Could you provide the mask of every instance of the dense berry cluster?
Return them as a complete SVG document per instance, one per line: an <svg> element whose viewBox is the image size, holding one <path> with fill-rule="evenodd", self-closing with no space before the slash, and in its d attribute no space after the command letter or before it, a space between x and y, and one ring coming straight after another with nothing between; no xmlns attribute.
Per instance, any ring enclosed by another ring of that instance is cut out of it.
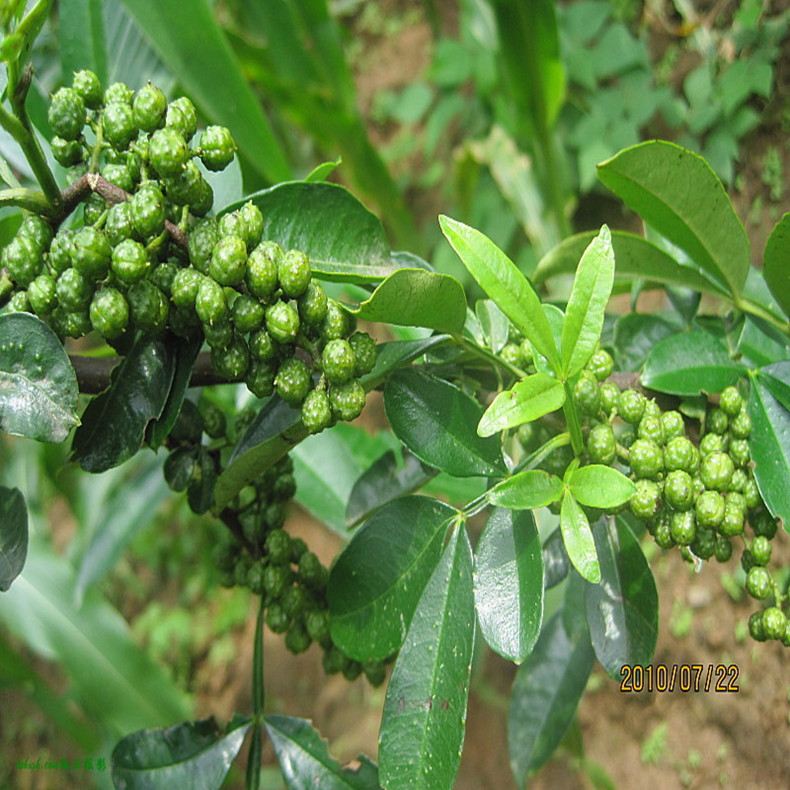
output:
<svg viewBox="0 0 790 790"><path fill-rule="evenodd" d="M354 318L326 294L314 277L307 255L263 239L264 217L253 202L218 218L205 216L213 206L213 193L195 160L211 171L223 170L233 159L236 147L227 129L213 125L202 131L196 144L197 112L184 96L168 103L162 91L150 84L135 93L119 82L104 91L92 71L75 73L72 86L59 89L52 97L49 112L54 157L77 177L88 173L102 177L85 183L81 227L56 229L44 217L30 214L3 253L0 262L14 286L8 309L35 312L62 337L79 338L93 330L120 349L133 332L156 334L167 330L183 337L202 337L209 345L214 369L224 380L243 381L258 398L276 393L288 404L301 408L305 427L316 433L337 420L354 420L365 404L365 392L359 380L375 364L376 344L369 335L354 331Z"/></svg>

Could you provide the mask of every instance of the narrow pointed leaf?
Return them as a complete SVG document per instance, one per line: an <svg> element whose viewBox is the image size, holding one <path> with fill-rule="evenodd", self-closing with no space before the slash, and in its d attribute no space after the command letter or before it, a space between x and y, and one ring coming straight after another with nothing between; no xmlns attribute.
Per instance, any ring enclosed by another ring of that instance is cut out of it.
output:
<svg viewBox="0 0 790 790"><path fill-rule="evenodd" d="M777 303L788 317L790 314L790 266L788 262L790 258L790 213L786 213L774 227L766 243L763 260L763 275L770 291Z"/></svg>
<svg viewBox="0 0 790 790"><path fill-rule="evenodd" d="M420 487L434 476L436 472L422 464L415 456L408 452L404 452L401 464L394 451L390 450L383 455L356 480L349 496L345 516L347 526L353 526L385 504Z"/></svg>
<svg viewBox="0 0 790 790"><path fill-rule="evenodd" d="M359 319L373 322L388 323L404 326L424 327L450 333L460 333L464 326L466 315L466 297L460 282L450 275L410 268L403 268L394 272L378 285L371 296L352 311Z"/></svg>
<svg viewBox="0 0 790 790"><path fill-rule="evenodd" d="M479 435L485 437L493 435L499 431L514 427L534 420L560 408L565 401L565 389L558 380L544 373L537 373L517 383L510 389L499 394L483 414L477 429Z"/></svg>
<svg viewBox="0 0 790 790"><path fill-rule="evenodd" d="M76 376L64 348L51 328L41 320L28 313L8 313L0 316L0 430L40 441L61 442L79 421L76 414L78 388Z"/></svg>
<svg viewBox="0 0 790 790"><path fill-rule="evenodd" d="M264 722L289 790L311 790L316 787L325 790L379 790L378 772L375 765L362 755L359 759L359 767L354 770L343 768L329 753L327 744L313 727L310 721L304 719L272 714L265 717Z"/></svg>
<svg viewBox="0 0 790 790"><path fill-rule="evenodd" d="M495 353L499 353L508 340L510 329L510 323L507 317L497 305L491 299L480 299L475 306L475 313L486 342L490 349Z"/></svg>
<svg viewBox="0 0 790 790"><path fill-rule="evenodd" d="M543 312L539 298L525 277L502 251L489 239L478 231L446 216L440 216L439 221L444 234L469 271L481 287L541 354L547 358L555 371L559 369L559 357L550 325Z"/></svg>
<svg viewBox="0 0 790 790"><path fill-rule="evenodd" d="M112 777L116 790L161 790L178 787L194 790L219 790L240 750L252 722L249 718L238 716L223 731L213 719L188 722L157 730L143 730L127 736L116 745L112 755Z"/></svg>
<svg viewBox="0 0 790 790"><path fill-rule="evenodd" d="M475 623L471 548L465 529L459 523L420 600L388 686L381 723L379 746L380 773L382 785L389 788L420 788L424 790L445 790L453 785L460 761L465 727Z"/></svg>
<svg viewBox="0 0 790 790"><path fill-rule="evenodd" d="M27 555L28 541L28 516L24 497L18 489L0 486L0 592L6 592L23 569Z"/></svg>
<svg viewBox="0 0 790 790"><path fill-rule="evenodd" d="M394 432L410 451L426 464L459 477L478 476L503 476L505 469L499 443L494 437L480 438L475 429L481 418L481 410L476 401L457 387L441 379L430 376L416 369L403 369L392 375L384 391L384 403L388 419Z"/></svg>
<svg viewBox="0 0 790 790"><path fill-rule="evenodd" d="M759 377L777 401L790 411L790 361L782 361L767 366L759 370Z"/></svg>
<svg viewBox="0 0 790 790"><path fill-rule="evenodd" d="M641 236L626 231L612 230L611 237L615 260L615 272L618 277L637 278L659 283L690 287L697 291L719 295L728 295L726 287L716 283L693 268L683 265L655 244ZM557 275L573 273L583 252L597 235L593 230L567 237L540 260L534 275L534 282L541 283Z"/></svg>
<svg viewBox="0 0 790 790"><path fill-rule="evenodd" d="M72 456L86 472L101 472L119 465L133 456L142 446L147 425L162 415L170 393L176 366L176 351L162 339L140 338L131 350L112 371L110 387L91 401L83 415L83 424L75 434L72 446Z"/></svg>
<svg viewBox="0 0 790 790"><path fill-rule="evenodd" d="M530 654L539 635L543 616L543 562L539 537L533 516L530 512L517 514L505 509L496 509L491 515L476 547L474 569L475 606L482 634L490 648L508 660L520 663Z"/></svg>
<svg viewBox="0 0 790 790"><path fill-rule="evenodd" d="M609 466L593 464L576 469L571 475L568 484L571 492L580 504L601 509L610 509L615 508L629 500L635 489L634 483L619 471Z"/></svg>
<svg viewBox="0 0 790 790"><path fill-rule="evenodd" d="M592 669L595 656L586 631L581 629L569 636L564 628L562 612L557 612L544 626L532 653L519 669L514 682L508 719L508 741L511 765L517 787L523 788L528 777L536 772L551 756L570 726Z"/></svg>
<svg viewBox="0 0 790 790"><path fill-rule="evenodd" d="M603 326L605 309L613 286L615 260L609 228L605 224L582 255L576 272L572 289L566 309L561 341L563 374L565 379L572 377L584 367L598 344Z"/></svg>
<svg viewBox="0 0 790 790"><path fill-rule="evenodd" d="M563 483L561 479L543 470L524 470L500 482L488 492L488 499L490 503L500 507L504 507L519 510L531 510L539 507L543 507L560 500L563 492Z"/></svg>
<svg viewBox="0 0 790 790"><path fill-rule="evenodd" d="M587 517L571 492L566 490L562 500L560 518L560 524L565 546L572 564L584 579L593 584L600 583L601 573L591 529Z"/></svg>
<svg viewBox="0 0 790 790"><path fill-rule="evenodd" d="M441 555L443 539L450 521L457 516L457 511L437 500L420 496L408 496L391 502L381 508L358 530L332 567L327 591L332 637L335 643L350 656L358 660L378 660L388 657L401 646L421 595Z"/></svg>
<svg viewBox="0 0 790 790"><path fill-rule="evenodd" d="M610 676L617 679L623 666L648 665L652 661L656 645L658 628L658 595L652 573L637 539L623 520L602 518L592 527L602 574L601 584L586 586L585 601L590 637L598 660Z"/></svg>
<svg viewBox="0 0 790 790"><path fill-rule="evenodd" d="M751 387L749 401L749 412L753 425L749 443L754 469L755 478L761 495L772 515L781 519L786 530L790 531L790 487L787 483L790 478L790 412L772 394L759 375L750 375Z"/></svg>
<svg viewBox="0 0 790 790"><path fill-rule="evenodd" d="M751 259L749 242L744 229L721 182L703 158L675 144L663 141L650 141L623 150L614 157L598 166L598 178L654 229L684 251L717 281L725 284L734 298L740 294L746 281Z"/></svg>
<svg viewBox="0 0 790 790"><path fill-rule="evenodd" d="M744 368L731 360L725 348L717 339L707 332L696 330L691 332L671 335L658 343L647 358L642 376L642 384L652 389L677 395L696 396L701 392L710 393L720 392L727 386L735 383L744 374Z"/></svg>

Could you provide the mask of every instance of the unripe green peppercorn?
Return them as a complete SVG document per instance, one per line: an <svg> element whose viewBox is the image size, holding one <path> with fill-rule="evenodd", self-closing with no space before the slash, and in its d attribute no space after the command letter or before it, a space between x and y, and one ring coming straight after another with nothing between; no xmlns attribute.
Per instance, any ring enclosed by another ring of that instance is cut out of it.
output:
<svg viewBox="0 0 790 790"><path fill-rule="evenodd" d="M659 445L663 445L665 439L662 421L651 416L645 415L639 423L637 429L637 434L638 438L652 441Z"/></svg>
<svg viewBox="0 0 790 790"><path fill-rule="evenodd" d="M664 495L667 502L674 509L680 511L686 511L690 509L694 503L694 494L692 484L692 480L689 474L682 470L675 470L667 475L664 486Z"/></svg>
<svg viewBox="0 0 790 790"><path fill-rule="evenodd" d="M166 207L163 195L157 186L150 182L140 186L131 201L131 214L133 227L142 239L147 240L152 239L160 235L165 227Z"/></svg>
<svg viewBox="0 0 790 790"><path fill-rule="evenodd" d="M605 382L600 386L601 400L601 408L607 416L610 416L617 405L619 399L620 391L616 384L612 382Z"/></svg>
<svg viewBox="0 0 790 790"><path fill-rule="evenodd" d="M695 512L698 523L704 527L716 529L721 524L725 514L725 502L723 497L717 491L704 491L697 499L695 505Z"/></svg>
<svg viewBox="0 0 790 790"><path fill-rule="evenodd" d="M265 313L266 328L270 336L276 341L283 344L292 343L296 340L300 325L298 313L290 303L279 301L266 308Z"/></svg>
<svg viewBox="0 0 790 790"><path fill-rule="evenodd" d="M221 126L208 126L203 132L200 139L199 154L202 161L206 168L212 171L219 171L224 169L233 159L236 149L235 143L228 129Z"/></svg>
<svg viewBox="0 0 790 790"><path fill-rule="evenodd" d="M79 164L85 159L85 151L81 143L76 140L66 140L55 135L51 140L50 145L54 159L64 168L69 168Z"/></svg>
<svg viewBox="0 0 790 790"><path fill-rule="evenodd" d="M279 366L275 380L275 386L281 399L290 405L295 406L301 405L310 390L311 381L309 369L300 359L293 357L283 361Z"/></svg>
<svg viewBox="0 0 790 790"><path fill-rule="evenodd" d="M42 273L44 263L42 254L35 241L28 236L17 234L3 250L0 263L6 267L11 278L17 285L26 288L37 277Z"/></svg>
<svg viewBox="0 0 790 790"><path fill-rule="evenodd" d="M215 246L218 240L217 220L212 217L200 221L190 233L188 241L188 252L193 266L203 274L208 274L210 260Z"/></svg>
<svg viewBox="0 0 790 790"><path fill-rule="evenodd" d="M74 235L73 267L88 279L96 281L104 278L109 270L113 250L105 235L91 226L85 226Z"/></svg>
<svg viewBox="0 0 790 790"><path fill-rule="evenodd" d="M750 453L748 441L744 439L733 439L730 443L728 450L728 453L735 464L739 467L744 468L748 465L750 458Z"/></svg>
<svg viewBox="0 0 790 790"><path fill-rule="evenodd" d="M694 541L696 534L696 524L693 512L689 511L672 513L670 524L670 533L673 540L677 545L684 546L690 546Z"/></svg>
<svg viewBox="0 0 790 790"><path fill-rule="evenodd" d="M62 272L56 281L56 292L59 304L67 311L74 312L87 309L93 294L92 283L72 267Z"/></svg>
<svg viewBox="0 0 790 790"><path fill-rule="evenodd" d="M598 349L593 354L587 363L585 367L599 382L603 382L612 374L614 367L614 362L610 354L603 349Z"/></svg>
<svg viewBox="0 0 790 790"><path fill-rule="evenodd" d="M356 378L341 384L333 384L329 392L330 403L334 412L344 421L350 421L358 417L365 405L365 390Z"/></svg>
<svg viewBox="0 0 790 790"><path fill-rule="evenodd" d="M573 390L573 398L576 405L582 414L594 416L600 411L601 399L598 383L594 376L583 371L576 383Z"/></svg>
<svg viewBox="0 0 790 790"><path fill-rule="evenodd" d="M247 245L248 252L254 249L261 241L263 233L264 222L262 212L252 201L248 201L237 211L243 223L245 232L243 237Z"/></svg>
<svg viewBox="0 0 790 790"><path fill-rule="evenodd" d="M674 410L670 410L663 413L661 417L661 422L663 430L664 441L667 442L675 438L685 437L685 425L682 417L680 413Z"/></svg>
<svg viewBox="0 0 790 790"><path fill-rule="evenodd" d="M158 333L166 327L169 310L169 303L167 298L161 290L148 280L141 280L128 288L127 297L132 319L137 326L145 332Z"/></svg>
<svg viewBox="0 0 790 790"><path fill-rule="evenodd" d="M171 287L171 296L173 303L179 307L186 308L194 308L196 303L197 294L201 283L205 276L198 271L193 267L187 267L178 270L173 279Z"/></svg>
<svg viewBox="0 0 790 790"><path fill-rule="evenodd" d="M209 277L204 277L199 286L195 303L195 309L202 323L208 325L214 325L228 315L228 306L224 291L221 285Z"/></svg>
<svg viewBox="0 0 790 790"><path fill-rule="evenodd" d="M348 315L343 309L339 303L333 299L328 299L327 312L320 328L320 333L323 339L327 341L334 339L347 337L350 333L350 320Z"/></svg>
<svg viewBox="0 0 790 790"><path fill-rule="evenodd" d="M762 620L763 632L768 639L780 640L784 637L787 626L787 619L783 611L777 606L767 607L762 614Z"/></svg>
<svg viewBox="0 0 790 790"><path fill-rule="evenodd" d="M242 294L235 300L231 309L231 318L236 329L239 333L244 334L255 331L262 326L264 318L264 309L259 300L247 294Z"/></svg>
<svg viewBox="0 0 790 790"><path fill-rule="evenodd" d="M251 354L254 358L263 361L269 361L273 360L277 357L278 351L277 346L265 329L260 329L251 333L249 341L249 345Z"/></svg>
<svg viewBox="0 0 790 790"><path fill-rule="evenodd" d="M247 255L246 246L243 240L236 236L221 236L214 248L209 264L209 274L219 283L224 286L231 286L238 285L244 279L247 267Z"/></svg>
<svg viewBox="0 0 790 790"><path fill-rule="evenodd" d="M166 126L176 130L182 134L186 142L189 142L196 132L197 126L197 112L192 102L186 97L182 96L169 103L167 107L166 116Z"/></svg>
<svg viewBox="0 0 790 790"><path fill-rule="evenodd" d="M700 472L700 476L706 488L719 491L723 491L727 490L731 482L734 471L734 465L729 456L725 452L717 451L712 453L703 459Z"/></svg>
<svg viewBox="0 0 790 790"><path fill-rule="evenodd" d="M151 136L149 143L149 161L154 168L161 177L174 177L183 171L189 157L187 145L182 135L177 131L171 128L162 128L156 130Z"/></svg>
<svg viewBox="0 0 790 790"><path fill-rule="evenodd" d="M293 655L297 655L307 650L311 644L311 638L305 627L304 623L297 618L290 626L285 637L285 643L286 647Z"/></svg>
<svg viewBox="0 0 790 790"><path fill-rule="evenodd" d="M378 352L375 340L371 336L364 332L355 332L349 339L349 343L353 351L356 360L355 369L355 376L359 377L368 373L374 368Z"/></svg>
<svg viewBox="0 0 790 790"><path fill-rule="evenodd" d="M729 499L725 501L725 510L724 517L718 528L720 533L726 536L731 537L743 534L744 530L744 521L745 517L744 512L738 505L734 505Z"/></svg>
<svg viewBox="0 0 790 790"><path fill-rule="evenodd" d="M748 572L746 578L746 589L750 596L758 600L763 600L769 597L772 592L772 580L771 575L767 569L761 566L753 566Z"/></svg>
<svg viewBox="0 0 790 790"><path fill-rule="evenodd" d="M119 102L111 102L106 105L102 116L103 134L105 138L116 150L125 150L137 132L132 109L128 104Z"/></svg>
<svg viewBox="0 0 790 790"><path fill-rule="evenodd" d="M742 409L730 422L730 431L733 437L743 440L747 439L751 433L752 423L749 413Z"/></svg>
<svg viewBox="0 0 790 790"><path fill-rule="evenodd" d="M341 339L334 339L327 343L322 352L322 366L327 379L331 382L342 383L349 380L354 374L356 363L356 358L348 341Z"/></svg>
<svg viewBox="0 0 790 790"><path fill-rule="evenodd" d="M616 446L614 434L611 426L607 423L602 423L591 428L588 438L587 445L587 449L592 463L609 465L613 462L616 456Z"/></svg>
<svg viewBox="0 0 790 790"><path fill-rule="evenodd" d="M37 315L41 316L49 314L58 304L55 279L51 276L47 274L42 274L30 283L27 292L29 302L31 307Z"/></svg>
<svg viewBox="0 0 790 790"><path fill-rule="evenodd" d="M124 202L112 205L108 211L103 230L111 246L115 247L123 241L131 238L133 234L133 229L131 217L131 205L127 202Z"/></svg>
<svg viewBox="0 0 790 790"><path fill-rule="evenodd" d="M727 431L729 423L727 416L721 409L714 409L708 413L706 421L706 430L709 432L721 435Z"/></svg>
<svg viewBox="0 0 790 790"><path fill-rule="evenodd" d="M97 109L101 106L103 99L103 93L100 82L97 76L94 72L87 70L82 70L75 73L72 82L72 87L81 97L85 106L91 109Z"/></svg>
<svg viewBox="0 0 790 790"><path fill-rule="evenodd" d="M327 315L328 305L327 297L323 288L312 279L306 290L298 299L298 310L302 323L309 327L318 327Z"/></svg>
<svg viewBox="0 0 790 790"><path fill-rule="evenodd" d="M732 545L730 541L727 537L718 534L716 541L715 556L718 562L723 563L728 561L732 555Z"/></svg>
<svg viewBox="0 0 790 790"><path fill-rule="evenodd" d="M275 368L269 363L256 359L252 359L245 380L246 386L256 397L261 398L269 397L274 392L274 383L276 372Z"/></svg>
<svg viewBox="0 0 790 790"><path fill-rule="evenodd" d="M278 287L278 264L283 254L282 248L274 242L264 241L254 248L249 255L246 274L246 283L250 292L259 299L263 301L268 301Z"/></svg>
<svg viewBox="0 0 790 790"><path fill-rule="evenodd" d="M772 552L772 547L770 541L764 536L758 536L753 540L751 549L755 564L764 566L767 565L770 560Z"/></svg>
<svg viewBox="0 0 790 790"><path fill-rule="evenodd" d="M731 418L736 416L741 410L743 406L743 400L736 387L732 386L728 386L720 395L720 407L724 414Z"/></svg>
<svg viewBox="0 0 790 790"><path fill-rule="evenodd" d="M250 362L249 350L244 339L236 335L226 349L213 348L211 354L212 364L215 370L222 376L230 380L238 380L244 377L248 370Z"/></svg>
<svg viewBox="0 0 790 790"><path fill-rule="evenodd" d="M121 281L130 285L140 281L146 277L151 268L151 263L143 245L131 239L126 239L118 244L112 251L111 260L111 268L114 275Z"/></svg>
<svg viewBox="0 0 790 790"><path fill-rule="evenodd" d="M110 339L120 336L127 326L129 319L129 306L127 300L117 289L106 287L96 292L91 302L90 309L91 324L98 334L105 338Z"/></svg>
<svg viewBox="0 0 790 790"><path fill-rule="evenodd" d="M671 438L666 445L664 451L664 455L665 467L667 471L682 470L692 474L696 472L699 464L699 453L690 440L684 436Z"/></svg>
<svg viewBox="0 0 790 790"><path fill-rule="evenodd" d="M308 257L303 253L296 250L289 250L282 255L278 262L278 282L284 294L289 297L296 298L304 294L311 280L312 272Z"/></svg>
<svg viewBox="0 0 790 790"><path fill-rule="evenodd" d="M620 393L618 404L618 415L626 422L635 425L639 423L644 413L645 405L645 397L639 392L632 389L627 389Z"/></svg>
<svg viewBox="0 0 790 790"><path fill-rule="evenodd" d="M709 433L702 437L699 447L700 452L703 458L715 452L721 452L724 448L724 441L722 436L717 434Z"/></svg>
<svg viewBox="0 0 790 790"><path fill-rule="evenodd" d="M152 132L164 124L167 107L166 97L160 89L149 83L140 89L134 97L133 106L134 119L137 126L144 131Z"/></svg>
<svg viewBox="0 0 790 790"><path fill-rule="evenodd" d="M658 515L662 505L662 499L661 490L655 482L647 480L637 480L635 485L636 489L629 501L629 505L633 514L642 521L646 521L653 518Z"/></svg>
<svg viewBox="0 0 790 790"><path fill-rule="evenodd" d="M644 478L651 479L656 477L663 469L663 455L662 450L655 442L644 439L636 439L629 449L629 461L632 471L637 478Z"/></svg>
<svg viewBox="0 0 790 790"><path fill-rule="evenodd" d="M80 94L72 88L62 87L52 96L48 112L47 118L53 133L66 140L76 140L82 131L86 118L85 104Z"/></svg>
<svg viewBox="0 0 790 790"><path fill-rule="evenodd" d="M762 611L758 611L751 614L748 621L748 628L750 635L755 641L762 642L766 641L766 635L763 628Z"/></svg>
<svg viewBox="0 0 790 790"><path fill-rule="evenodd" d="M332 416L331 407L329 399L325 391L320 390L312 390L307 395L302 405L302 422L310 433L319 433L330 424Z"/></svg>

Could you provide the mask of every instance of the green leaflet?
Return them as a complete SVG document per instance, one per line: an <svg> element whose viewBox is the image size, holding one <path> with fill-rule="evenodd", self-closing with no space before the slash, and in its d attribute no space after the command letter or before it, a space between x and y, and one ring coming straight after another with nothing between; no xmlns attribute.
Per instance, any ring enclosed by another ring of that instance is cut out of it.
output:
<svg viewBox="0 0 790 790"><path fill-rule="evenodd" d="M599 583L601 579L601 573L595 545L588 519L572 493L566 489L561 503L560 524L564 542L567 552L572 564L584 579L593 584Z"/></svg>
<svg viewBox="0 0 790 790"><path fill-rule="evenodd" d="M587 362L598 344L603 326L605 309L613 286L615 260L609 228L605 224L599 233L586 249L580 260L565 313L561 342L563 378L567 380L581 370Z"/></svg>
<svg viewBox="0 0 790 790"><path fill-rule="evenodd" d="M786 315L790 317L790 268L787 263L790 258L790 213L786 213L774 227L766 243L763 259L763 276L774 298Z"/></svg>
<svg viewBox="0 0 790 790"><path fill-rule="evenodd" d="M654 229L682 249L716 281L724 285L736 300L740 294L747 279L751 258L748 238L723 186L707 162L699 156L675 144L662 141L649 141L626 149L598 166L599 178Z"/></svg>
<svg viewBox="0 0 790 790"><path fill-rule="evenodd" d="M568 481L569 489L579 503L586 506L604 509L615 508L628 501L635 490L635 486L632 481L616 469L603 465L593 464L578 468L572 472Z"/></svg>
<svg viewBox="0 0 790 790"><path fill-rule="evenodd" d="M548 505L559 500L563 492L563 483L561 479L542 470L535 469L520 472L500 482L488 492L488 499L491 504L518 510L530 510Z"/></svg>
<svg viewBox="0 0 790 790"><path fill-rule="evenodd" d="M485 437L490 436L500 431L532 421L562 407L565 400L565 389L561 383L546 373L537 373L517 383L510 389L499 394L484 413L477 427L478 435Z"/></svg>
<svg viewBox="0 0 790 790"><path fill-rule="evenodd" d="M559 357L550 325L543 311L539 298L525 277L499 248L483 234L471 227L445 216L440 216L439 221L444 234L469 271L481 287L541 354L549 360L553 370L558 371L560 367Z"/></svg>

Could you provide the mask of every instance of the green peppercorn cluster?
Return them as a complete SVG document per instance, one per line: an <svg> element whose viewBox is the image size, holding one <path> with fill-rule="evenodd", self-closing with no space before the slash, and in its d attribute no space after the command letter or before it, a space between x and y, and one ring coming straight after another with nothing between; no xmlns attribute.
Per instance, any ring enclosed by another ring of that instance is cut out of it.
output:
<svg viewBox="0 0 790 790"><path fill-rule="evenodd" d="M683 416L676 410L665 411L633 387L622 391L610 380L614 361L604 349L596 350L573 387L573 399L582 423L585 439L584 462L617 466L631 477L637 487L627 506L645 525L661 549L678 546L689 561L716 559L724 563L732 557L734 540L742 544L741 563L746 575L746 590L752 597L770 604L766 609L754 613L749 620L749 631L756 640L775 639L790 647L790 619L787 615L788 597L782 594L767 566L771 556L771 541L778 527L761 498L750 462L749 439L752 425L743 397L735 386L728 387L720 394L718 406L711 406L704 417L699 445L690 439ZM517 436L525 450L532 453L551 437L551 430L541 422L520 425ZM568 446L558 448L540 462L539 467L561 477L573 456ZM527 371L532 359L523 354L523 344L509 343L507 361Z"/></svg>
<svg viewBox="0 0 790 790"><path fill-rule="evenodd" d="M62 337L80 338L93 330L120 349L134 331L155 335L167 331L183 337L204 339L210 347L213 368L224 380L243 381L258 398L277 393L283 401L301 410L304 425L314 434L338 420L354 420L365 405L365 392L358 378L373 369L377 344L367 333L355 332L353 317L323 291L305 254L263 239L264 217L252 201L218 218L205 216L213 206L213 193L195 160L211 171L223 170L233 159L236 147L227 129L211 125L197 136L197 112L184 96L169 103L160 89L148 84L135 93L119 82L104 91L93 72L80 71L71 84L52 95L48 118L55 135L51 143L55 158L77 178L87 172L102 177L105 182L91 181L82 205L82 227L58 230L41 216L29 214L0 259L13 287L8 310L34 311Z"/></svg>

